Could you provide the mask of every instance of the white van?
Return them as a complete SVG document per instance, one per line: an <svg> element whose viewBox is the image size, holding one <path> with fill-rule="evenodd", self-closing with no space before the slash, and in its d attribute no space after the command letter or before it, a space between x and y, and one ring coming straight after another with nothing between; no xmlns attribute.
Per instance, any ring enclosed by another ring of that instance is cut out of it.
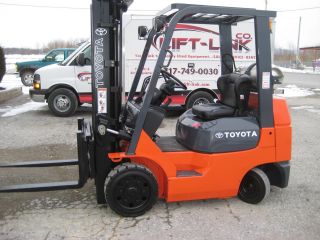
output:
<svg viewBox="0 0 320 240"><path fill-rule="evenodd" d="M90 42L85 42L67 58L67 59L60 63L47 66L39 69L35 72L33 88L28 91L32 100L40 102L47 101L50 110L57 116L70 116L75 112L78 106L84 103L92 103L91 88L91 65L90 61L91 57L91 46ZM84 53L84 57L86 60L85 65L79 65L78 60L77 62L80 53Z"/></svg>

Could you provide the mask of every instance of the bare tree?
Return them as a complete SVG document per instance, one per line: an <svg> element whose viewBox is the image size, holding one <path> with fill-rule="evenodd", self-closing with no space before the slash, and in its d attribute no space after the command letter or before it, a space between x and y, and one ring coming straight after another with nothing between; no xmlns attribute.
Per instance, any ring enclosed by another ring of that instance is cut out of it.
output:
<svg viewBox="0 0 320 240"><path fill-rule="evenodd" d="M5 55L3 48L0 45L0 82L1 82L3 77L5 74L6 70Z"/></svg>
<svg viewBox="0 0 320 240"><path fill-rule="evenodd" d="M83 42L86 40L84 39L74 39L72 40L55 40L51 41L43 46L43 50L46 51L48 51L52 49L59 48L74 48L78 47L79 43Z"/></svg>

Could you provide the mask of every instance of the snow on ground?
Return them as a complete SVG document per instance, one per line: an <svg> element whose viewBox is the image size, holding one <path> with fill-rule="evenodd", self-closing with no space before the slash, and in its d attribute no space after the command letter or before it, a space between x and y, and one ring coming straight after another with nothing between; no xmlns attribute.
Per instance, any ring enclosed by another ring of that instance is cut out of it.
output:
<svg viewBox="0 0 320 240"><path fill-rule="evenodd" d="M291 109L298 110L313 109L315 108L312 106L306 106L302 105L304 106L291 107Z"/></svg>
<svg viewBox="0 0 320 240"><path fill-rule="evenodd" d="M23 104L13 108L8 107L3 109L0 109L0 112L6 112L0 117L8 117L13 116L24 113L30 111L34 111L41 110L45 106L48 104L44 103L34 102L30 101L30 102Z"/></svg>
<svg viewBox="0 0 320 240"><path fill-rule="evenodd" d="M4 108L0 108L0 113L7 112L13 108L11 106L7 106Z"/></svg>
<svg viewBox="0 0 320 240"><path fill-rule="evenodd" d="M291 107L291 109L296 110L304 110L308 111L312 113L315 113L320 114L320 109L317 109L313 106L299 106L295 107Z"/></svg>
<svg viewBox="0 0 320 240"><path fill-rule="evenodd" d="M6 60L6 63L13 64L17 62L29 61L43 59L45 55L43 54L24 55L20 54L10 54L5 56Z"/></svg>
<svg viewBox="0 0 320 240"><path fill-rule="evenodd" d="M29 89L32 87L27 87L23 85L19 76L20 75L14 74L6 74L2 80L0 84L0 87L4 87L5 89L9 89L17 87L22 87L22 90L23 94L29 94Z"/></svg>
<svg viewBox="0 0 320 240"><path fill-rule="evenodd" d="M5 55L6 61L6 72L9 73L15 73L16 71L15 63L20 62L36 60L43 59L44 56L46 56L42 54L32 55L27 55L15 54Z"/></svg>
<svg viewBox="0 0 320 240"><path fill-rule="evenodd" d="M311 89L300 88L295 85L287 85L284 87L280 87L276 89L284 92L282 93L278 93L274 95L287 98L294 97L302 97L309 96L315 94L314 91L310 90Z"/></svg>
<svg viewBox="0 0 320 240"><path fill-rule="evenodd" d="M317 67L315 71L314 72L312 67L307 67L303 70L294 69L281 67L274 65L272 66L279 68L282 72L293 73L299 73L316 74L320 74L320 69L318 68Z"/></svg>
<svg viewBox="0 0 320 240"><path fill-rule="evenodd" d="M41 110L41 107L42 108L47 105L46 103L42 103L34 102L30 101L30 102L23 104L13 108L14 107L7 106L3 108L0 108L0 113L5 113L1 116L3 117L7 117L12 116L30 111ZM9 89L17 87L22 87L22 90L23 94L29 94L29 89L32 87L27 87L22 84L21 81L20 77L16 74L6 74L0 84L0 87L5 87L3 88Z"/></svg>

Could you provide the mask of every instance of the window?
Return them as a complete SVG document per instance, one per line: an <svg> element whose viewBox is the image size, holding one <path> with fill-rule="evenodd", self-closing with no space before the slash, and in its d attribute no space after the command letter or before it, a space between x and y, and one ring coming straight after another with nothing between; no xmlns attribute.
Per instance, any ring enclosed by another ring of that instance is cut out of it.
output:
<svg viewBox="0 0 320 240"><path fill-rule="evenodd" d="M75 50L69 50L68 49L66 58L70 56L69 55Z"/></svg>
<svg viewBox="0 0 320 240"><path fill-rule="evenodd" d="M62 50L55 50L53 51L52 51L44 58L48 61L54 61L59 62L64 60L64 51Z"/></svg>
<svg viewBox="0 0 320 240"><path fill-rule="evenodd" d="M83 51L85 60L85 65L90 65L91 63L91 46L89 46Z"/></svg>

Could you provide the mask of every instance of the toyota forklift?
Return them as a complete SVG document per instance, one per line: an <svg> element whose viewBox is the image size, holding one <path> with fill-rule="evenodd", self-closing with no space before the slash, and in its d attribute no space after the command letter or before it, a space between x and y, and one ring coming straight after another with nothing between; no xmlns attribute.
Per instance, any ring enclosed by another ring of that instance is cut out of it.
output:
<svg viewBox="0 0 320 240"><path fill-rule="evenodd" d="M78 148L78 160L43 161L1 164L0 168L27 167L43 167L79 165L79 181L27 184L1 187L0 192L16 192L62 190L83 187L89 178L94 179L98 204L106 203L119 215L132 217L141 215L152 208L159 197L168 202L204 199L238 197L245 202L255 204L260 202L270 193L270 184L284 189L288 184L291 154L291 122L286 100L273 98L269 19L276 17L276 12L244 8L237 8L184 4L171 4L155 16L151 30L141 25L138 30L140 38L145 38L146 42L129 94L125 99L124 92L122 49L122 16L133 0L93 0L91 5L92 81L93 102L92 121L79 119L77 136ZM178 23L183 24L215 24L219 26L220 37L221 75L217 81L219 97L214 103L197 105L186 111L178 118L174 136L158 136L157 131L165 117L166 112L165 107L177 88L187 89L186 85L167 70L173 57L169 44ZM232 25L251 19L255 28L256 74L238 73L234 61L232 50ZM164 38L151 76L143 79L141 77L150 49L160 36ZM81 54L78 61L83 61Z"/></svg>

